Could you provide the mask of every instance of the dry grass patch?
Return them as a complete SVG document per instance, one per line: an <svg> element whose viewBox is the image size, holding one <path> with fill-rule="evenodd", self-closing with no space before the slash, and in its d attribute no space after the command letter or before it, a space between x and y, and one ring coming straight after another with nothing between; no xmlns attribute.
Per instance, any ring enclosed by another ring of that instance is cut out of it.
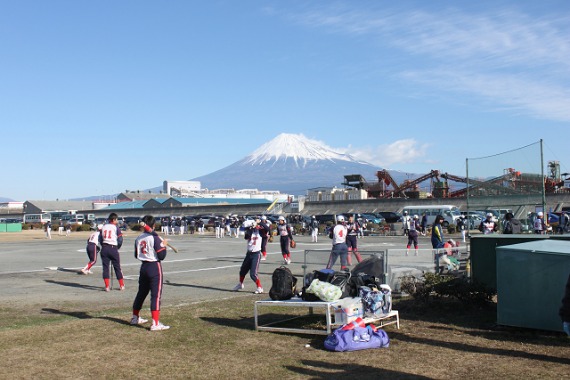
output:
<svg viewBox="0 0 570 380"><path fill-rule="evenodd" d="M151 332L146 328L128 325L130 314L123 310L91 310L78 312L79 305L67 305L51 313L45 310L38 316L35 308L26 316L24 310L5 309L0 316L21 322L0 324L1 355L4 361L0 369L0 378L123 378L144 377L210 379L215 378L344 378L348 377L404 379L413 378L545 378L560 379L570 375L570 340L560 334L514 329L499 329L494 326L495 314L494 305L478 308L468 308L441 300L426 307L411 300L397 300L395 307L401 311L401 330L389 325L386 329L391 340L390 348L347 353L331 353L323 348L324 336L301 335L253 331L253 295L230 300L175 307L163 310L161 319L173 328L162 332ZM293 323L306 325L323 323L315 319L303 318ZM290 308L283 313L295 314Z"/></svg>

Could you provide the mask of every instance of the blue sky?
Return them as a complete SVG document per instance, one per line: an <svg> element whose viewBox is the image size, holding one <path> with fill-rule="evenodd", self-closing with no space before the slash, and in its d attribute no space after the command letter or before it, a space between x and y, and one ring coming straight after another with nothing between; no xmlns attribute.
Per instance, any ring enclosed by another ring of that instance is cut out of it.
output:
<svg viewBox="0 0 570 380"><path fill-rule="evenodd" d="M384 168L422 174L436 169L459 175L465 174L465 159L492 155L544 140L544 160L560 160L563 172L570 172L570 3L566 1L275 1L0 1L0 118L3 160L0 196L17 200L64 199L160 186L164 180L187 180L218 170L240 159L281 133L300 133Z"/></svg>

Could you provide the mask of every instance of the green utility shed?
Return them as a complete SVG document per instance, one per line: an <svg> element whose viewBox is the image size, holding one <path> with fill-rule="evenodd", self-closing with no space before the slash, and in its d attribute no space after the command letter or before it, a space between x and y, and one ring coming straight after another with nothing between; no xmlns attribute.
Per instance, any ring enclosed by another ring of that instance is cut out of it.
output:
<svg viewBox="0 0 570 380"><path fill-rule="evenodd" d="M0 232L21 232L22 230L22 224L20 223L0 223Z"/></svg>
<svg viewBox="0 0 570 380"><path fill-rule="evenodd" d="M511 235L499 234L481 235L473 235L470 240L470 255L472 279L492 289L497 289L496 268L496 248L503 246L517 244L531 241L548 239L548 235L519 234Z"/></svg>
<svg viewBox="0 0 570 380"><path fill-rule="evenodd" d="M554 331L562 331L562 322L558 313L564 293L566 282L570 273L570 242L566 241L548 239L499 247L496 248L497 267L497 324L504 325Z"/></svg>

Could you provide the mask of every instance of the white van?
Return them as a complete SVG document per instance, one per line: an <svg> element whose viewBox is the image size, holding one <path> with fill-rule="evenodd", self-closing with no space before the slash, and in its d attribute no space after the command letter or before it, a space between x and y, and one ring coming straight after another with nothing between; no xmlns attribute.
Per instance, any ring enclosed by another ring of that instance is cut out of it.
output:
<svg viewBox="0 0 570 380"><path fill-rule="evenodd" d="M424 205L426 206L407 206L403 208L401 212L402 214L407 211L409 216L418 215L420 223L422 218L422 215L425 211L427 218L427 225L433 225L436 216L441 214L444 218L443 226L446 227L450 224L456 225L458 220L461 216L459 208L455 206L451 205L442 205L430 206Z"/></svg>

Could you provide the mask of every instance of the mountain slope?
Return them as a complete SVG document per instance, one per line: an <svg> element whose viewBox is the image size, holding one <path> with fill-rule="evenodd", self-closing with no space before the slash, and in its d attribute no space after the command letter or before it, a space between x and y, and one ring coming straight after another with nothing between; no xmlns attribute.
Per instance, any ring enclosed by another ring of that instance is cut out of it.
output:
<svg viewBox="0 0 570 380"><path fill-rule="evenodd" d="M305 194L307 189L326 186L340 186L346 174L360 174L366 178L371 180L375 178L375 174L380 168L368 163L360 161L349 155L338 152L318 141L309 139L302 135L287 134L283 133L272 140L262 145L251 154L235 163L212 173L192 179L202 182L202 188L214 189L225 188L241 189L246 188L256 188L260 190L278 190L284 193L295 194Z"/></svg>

